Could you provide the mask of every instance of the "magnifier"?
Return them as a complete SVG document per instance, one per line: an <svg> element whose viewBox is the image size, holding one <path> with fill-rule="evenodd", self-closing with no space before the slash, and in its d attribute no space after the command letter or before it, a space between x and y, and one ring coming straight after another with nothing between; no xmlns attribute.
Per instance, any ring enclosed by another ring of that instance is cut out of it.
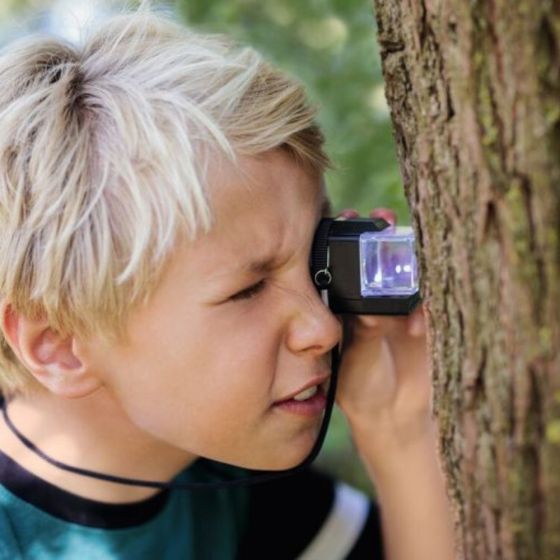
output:
<svg viewBox="0 0 560 560"><path fill-rule="evenodd" d="M359 218L339 220L332 218L323 218L319 224L315 233L310 261L311 275L324 300L334 313L396 315L409 315L420 301L414 230L409 226L395 226L380 218Z"/></svg>

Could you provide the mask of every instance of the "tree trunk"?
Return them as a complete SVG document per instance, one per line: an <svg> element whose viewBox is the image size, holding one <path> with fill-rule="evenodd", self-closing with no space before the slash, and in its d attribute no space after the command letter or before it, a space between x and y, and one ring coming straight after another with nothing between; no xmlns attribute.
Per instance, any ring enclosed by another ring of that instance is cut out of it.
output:
<svg viewBox="0 0 560 560"><path fill-rule="evenodd" d="M417 238L422 293L427 309L434 373L434 409L440 425L440 446L456 517L458 556L469 560L508 559L556 560L560 558L560 355L560 240L560 1L551 0L374 0L387 97L391 110L404 185Z"/></svg>

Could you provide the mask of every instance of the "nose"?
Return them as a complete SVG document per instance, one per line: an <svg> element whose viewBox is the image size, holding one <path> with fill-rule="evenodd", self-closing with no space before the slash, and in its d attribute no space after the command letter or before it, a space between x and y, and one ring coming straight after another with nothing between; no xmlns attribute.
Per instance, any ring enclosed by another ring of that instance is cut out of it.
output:
<svg viewBox="0 0 560 560"><path fill-rule="evenodd" d="M306 290L302 292L298 291L296 301L291 315L286 337L286 345L290 351L297 354L306 353L317 355L322 355L331 350L341 340L342 330L340 323L321 298L310 278Z"/></svg>

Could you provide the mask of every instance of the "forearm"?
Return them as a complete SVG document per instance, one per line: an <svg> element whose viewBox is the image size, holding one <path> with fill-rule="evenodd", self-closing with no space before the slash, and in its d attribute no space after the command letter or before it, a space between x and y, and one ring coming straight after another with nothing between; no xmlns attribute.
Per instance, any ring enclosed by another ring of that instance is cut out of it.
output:
<svg viewBox="0 0 560 560"><path fill-rule="evenodd" d="M359 452L376 489L381 513L386 560L452 560L454 556L453 526L452 513L446 493L444 479L438 462L434 431L428 429L424 437L402 445L389 439L379 446L379 432L354 430L354 435Z"/></svg>

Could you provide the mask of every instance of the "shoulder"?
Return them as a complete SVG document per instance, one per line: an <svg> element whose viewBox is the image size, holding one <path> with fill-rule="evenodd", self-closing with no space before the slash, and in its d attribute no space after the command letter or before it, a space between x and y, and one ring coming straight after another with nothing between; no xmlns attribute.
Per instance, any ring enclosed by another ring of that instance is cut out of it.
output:
<svg viewBox="0 0 560 560"><path fill-rule="evenodd" d="M379 508L368 496L345 483L315 469L306 469L298 473L266 483L256 484L249 489L249 508L248 521L239 552L238 558L265 557L270 560L292 558L303 560L338 560L383 559Z"/></svg>

